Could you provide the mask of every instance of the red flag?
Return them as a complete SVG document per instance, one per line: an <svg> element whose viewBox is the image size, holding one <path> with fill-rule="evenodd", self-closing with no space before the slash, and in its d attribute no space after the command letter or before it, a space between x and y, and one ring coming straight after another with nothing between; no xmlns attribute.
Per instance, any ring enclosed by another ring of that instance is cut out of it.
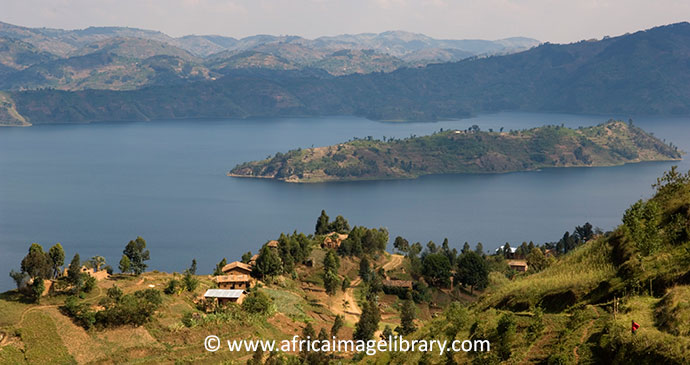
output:
<svg viewBox="0 0 690 365"><path fill-rule="evenodd" d="M640 325L633 320L632 323L632 333L634 334L640 327Z"/></svg>

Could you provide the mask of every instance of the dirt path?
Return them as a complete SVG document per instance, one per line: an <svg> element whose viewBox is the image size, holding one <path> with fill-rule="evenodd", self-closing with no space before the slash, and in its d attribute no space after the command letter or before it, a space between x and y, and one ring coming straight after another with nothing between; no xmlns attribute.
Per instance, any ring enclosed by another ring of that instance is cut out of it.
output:
<svg viewBox="0 0 690 365"><path fill-rule="evenodd" d="M538 351L542 350L555 336L553 325L550 323L545 329L542 336L536 342L531 345L520 364L529 364L534 363L534 357L538 355Z"/></svg>
<svg viewBox="0 0 690 365"><path fill-rule="evenodd" d="M383 269L387 271L389 271L401 265L404 259L404 256L397 254L391 254L390 259L387 263L383 265Z"/></svg>
<svg viewBox="0 0 690 365"><path fill-rule="evenodd" d="M583 344L587 337L587 336L595 321L595 320L599 318L599 314L597 309L594 305L592 307L595 313L595 318L589 321L580 339L580 341L579 345L578 345L573 348L573 352L575 359L575 363L577 364L579 363L579 359L578 348Z"/></svg>

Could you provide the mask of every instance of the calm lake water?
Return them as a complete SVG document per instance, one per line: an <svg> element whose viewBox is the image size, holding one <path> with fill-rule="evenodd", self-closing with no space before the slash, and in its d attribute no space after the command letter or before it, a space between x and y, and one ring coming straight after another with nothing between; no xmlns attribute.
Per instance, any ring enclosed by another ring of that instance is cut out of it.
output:
<svg viewBox="0 0 690 365"><path fill-rule="evenodd" d="M349 117L290 119L164 121L141 123L109 123L85 125L55 125L0 129L0 291L12 288L9 269L17 269L31 242L40 242L46 250L57 241L65 247L68 262L76 251L84 259L101 254L116 268L126 242L140 235L146 239L151 253L150 268L166 271L183 271L196 257L200 273L208 273L223 256L233 260L284 232L298 231L311 232L322 208L333 218L340 213L353 224L389 228L391 239L400 234L413 242L442 241L446 236L455 247L480 241L488 251L509 241L512 245L531 240L540 243L559 239L564 231L588 221L606 230L619 224L622 213L633 201L652 195L651 183L674 163L648 163L607 168L556 169L496 175L462 175L428 176L415 180L297 185L265 180L226 178L225 173L237 164L293 148L328 145L359 137L426 135L441 128L466 128L476 123L483 129L514 129L560 123L573 127L599 124L610 117L554 114L502 113L461 120L432 123L384 123ZM635 117L636 124L690 151L690 118ZM677 163L684 172L690 168L687 161Z"/></svg>

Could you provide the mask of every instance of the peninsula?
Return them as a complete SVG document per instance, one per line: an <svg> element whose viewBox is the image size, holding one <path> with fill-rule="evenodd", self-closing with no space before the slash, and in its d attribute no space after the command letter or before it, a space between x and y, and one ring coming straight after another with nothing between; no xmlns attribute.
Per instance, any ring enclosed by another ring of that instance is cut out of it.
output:
<svg viewBox="0 0 690 365"><path fill-rule="evenodd" d="M331 146L292 150L286 153L277 153L272 157L263 160L243 163L232 169L227 176L238 177L267 178L296 183L308 183L338 181L408 179L431 174L476 173L500 173L532 170L553 167L610 166L647 161L659 161L680 160L682 152L672 144L667 144L633 124L620 121L611 120L600 125L573 129L562 126L546 126L519 131L482 131L476 126L463 130L441 130L429 136L413 136L403 139L378 140L373 138L357 139Z"/></svg>

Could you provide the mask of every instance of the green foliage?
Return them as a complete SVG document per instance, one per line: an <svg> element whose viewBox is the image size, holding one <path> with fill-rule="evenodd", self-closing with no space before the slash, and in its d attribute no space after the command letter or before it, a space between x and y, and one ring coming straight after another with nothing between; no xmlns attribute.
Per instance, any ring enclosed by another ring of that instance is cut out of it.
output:
<svg viewBox="0 0 690 365"><path fill-rule="evenodd" d="M241 262L248 264L253 256L252 252L250 251L246 252L241 256ZM219 273L218 275L220 275Z"/></svg>
<svg viewBox="0 0 690 365"><path fill-rule="evenodd" d="M227 266L227 262L226 258L223 258L215 267L213 274L213 276L216 276L223 275L222 269L226 264ZM244 256L243 254L242 261L244 263L246 263L250 260L247 260L247 262L244 261ZM249 256L251 259L251 252L248 252Z"/></svg>
<svg viewBox="0 0 690 365"><path fill-rule="evenodd" d="M26 273L32 278L42 278L44 279L51 278L53 273L53 264L49 255L43 251L42 246L36 243L32 243L27 254L21 262L21 270Z"/></svg>
<svg viewBox="0 0 690 365"><path fill-rule="evenodd" d="M245 298L242 304L242 308L248 313L257 314L268 315L273 309L273 303L270 297L266 295L266 294L259 290L252 290Z"/></svg>
<svg viewBox="0 0 690 365"><path fill-rule="evenodd" d="M116 302L120 300L124 294L122 290L117 285L113 285L112 287L108 289L106 293L108 298L109 298Z"/></svg>
<svg viewBox="0 0 690 365"><path fill-rule="evenodd" d="M351 283L349 278L348 277L344 277L342 281L341 288L341 289L343 292L347 290L350 286Z"/></svg>
<svg viewBox="0 0 690 365"><path fill-rule="evenodd" d="M545 256L540 248L534 246L531 250L527 256L526 259L528 266L528 270L531 272L539 272L543 270L549 266L550 262Z"/></svg>
<svg viewBox="0 0 690 365"><path fill-rule="evenodd" d="M95 316L97 325L104 327L112 327L124 325L132 325L139 326L149 321L151 317L162 303L162 299L160 291L153 289L146 289L137 291L131 294L122 295L117 301L113 300L106 308L100 311L96 312Z"/></svg>
<svg viewBox="0 0 690 365"><path fill-rule="evenodd" d="M30 288L30 298L34 303L39 304L40 302L41 296L45 289L45 286L42 278L34 278L34 281Z"/></svg>
<svg viewBox="0 0 690 365"><path fill-rule="evenodd" d="M52 263L53 274L52 277L58 277L60 274L60 268L64 265L65 255L64 249L60 243L56 243L55 245L50 248L48 254Z"/></svg>
<svg viewBox="0 0 690 365"><path fill-rule="evenodd" d="M343 241L338 249L338 254L345 256L351 256L362 257L363 254L373 255L379 253L385 249L389 239L388 232L385 228L373 229L375 228L370 229L360 226L355 226L350 232L347 239Z"/></svg>
<svg viewBox="0 0 690 365"><path fill-rule="evenodd" d="M451 267L448 257L440 253L432 253L424 256L422 263L423 266L422 273L425 279L431 286L444 287L450 285Z"/></svg>
<svg viewBox="0 0 690 365"><path fill-rule="evenodd" d="M635 243L638 249L643 255L647 256L658 250L661 244L661 237L658 229L660 213L660 209L657 203L652 200L645 202L640 200L628 208L623 217L623 224L631 238Z"/></svg>
<svg viewBox="0 0 690 365"><path fill-rule="evenodd" d="M359 320L356 324L353 339L358 340L367 341L373 338L374 335L377 330L381 315L376 301L365 301L362 306L362 312Z"/></svg>
<svg viewBox="0 0 690 365"><path fill-rule="evenodd" d="M402 336L406 336L416 331L416 326L414 322L416 315L416 307L414 303L411 299L406 299L408 300L403 301L402 305L400 309L400 319L401 323L399 327L395 328L397 333Z"/></svg>
<svg viewBox="0 0 690 365"><path fill-rule="evenodd" d="M81 289L82 291L86 293L90 293L96 286L96 279L88 274L84 273L79 274L81 277L80 282L83 283Z"/></svg>
<svg viewBox="0 0 690 365"><path fill-rule="evenodd" d="M77 286L81 279L80 275L81 273L81 262L79 254L75 254L72 259L68 268L67 277L68 281L73 285Z"/></svg>
<svg viewBox="0 0 690 365"><path fill-rule="evenodd" d="M468 251L460 256L457 273L457 280L464 285L469 285L473 291L475 289L484 289L488 284L488 267L486 261L479 255L475 251Z"/></svg>
<svg viewBox="0 0 690 365"><path fill-rule="evenodd" d="M174 278L173 278L168 281L168 282L164 290L164 293L170 295L178 293L180 289L181 285L180 281Z"/></svg>
<svg viewBox="0 0 690 365"><path fill-rule="evenodd" d="M324 286L328 295L334 295L340 282L337 272L340 265L340 262L338 257L333 250L329 250L326 254L324 260L324 272L323 276Z"/></svg>
<svg viewBox="0 0 690 365"><path fill-rule="evenodd" d="M331 337L337 337L340 330L344 325L345 324L343 315L336 315L332 326L330 332Z"/></svg>
<svg viewBox="0 0 690 365"><path fill-rule="evenodd" d="M271 277L277 275L279 275L282 271L282 264L280 259L276 253L270 248L266 244L261 250L257 259L256 264L253 269L253 274L261 278Z"/></svg>
<svg viewBox="0 0 690 365"><path fill-rule="evenodd" d="M122 273L129 273L131 270L131 262L128 256L127 255L123 255L119 263L119 268Z"/></svg>
<svg viewBox="0 0 690 365"><path fill-rule="evenodd" d="M516 327L515 320L512 314L505 314L500 317L497 325L496 332L498 335L499 341L497 345L497 351L500 358L505 361L510 358L512 351L511 347L513 343L515 337L516 331Z"/></svg>
<svg viewBox="0 0 690 365"><path fill-rule="evenodd" d="M329 227L329 218L324 209L322 211L317 221L315 229L315 234L321 235L329 233L328 231Z"/></svg>
<svg viewBox="0 0 690 365"><path fill-rule="evenodd" d="M129 270L125 271L132 271L135 275L139 275L145 271L147 267L144 261L148 261L150 258L149 250L146 249L146 241L142 237L138 237L134 240L130 240L123 251L123 255L129 259Z"/></svg>
<svg viewBox="0 0 690 365"><path fill-rule="evenodd" d="M198 286L199 282L199 280L192 275L191 272L187 272L183 277L183 278L182 282L185 289L190 292L194 292Z"/></svg>

